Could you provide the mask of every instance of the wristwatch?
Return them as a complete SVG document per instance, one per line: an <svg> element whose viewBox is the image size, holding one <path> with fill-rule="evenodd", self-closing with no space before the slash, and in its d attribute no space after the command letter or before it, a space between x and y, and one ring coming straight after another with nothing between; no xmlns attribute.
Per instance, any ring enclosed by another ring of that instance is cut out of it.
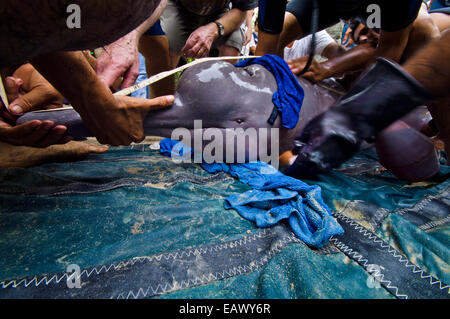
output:
<svg viewBox="0 0 450 319"><path fill-rule="evenodd" d="M220 22L214 21L215 25L216 24L218 28L219 37L220 39L223 35L224 36L225 31L223 26Z"/></svg>

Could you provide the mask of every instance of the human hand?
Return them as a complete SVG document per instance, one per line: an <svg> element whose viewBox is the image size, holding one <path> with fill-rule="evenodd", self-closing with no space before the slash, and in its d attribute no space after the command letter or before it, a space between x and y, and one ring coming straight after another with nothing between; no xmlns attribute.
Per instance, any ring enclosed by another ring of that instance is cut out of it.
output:
<svg viewBox="0 0 450 319"><path fill-rule="evenodd" d="M16 126L11 125L9 121L3 117L5 112L3 110L0 119L0 140L13 145L28 146L43 148L56 144L64 144L70 141L72 138L65 135L67 128L61 125L55 126L52 121L32 121Z"/></svg>
<svg viewBox="0 0 450 319"><path fill-rule="evenodd" d="M202 26L197 29L191 34L186 42L185 46L182 48L181 53L187 58L202 58L208 56L213 42L218 36L218 31L217 26L213 23L212 23Z"/></svg>
<svg viewBox="0 0 450 319"><path fill-rule="evenodd" d="M112 99L98 101L96 109L90 107L89 113L82 111L80 115L85 125L97 139L100 143L115 146L124 145L128 145L133 142L140 142L145 138L143 124L144 120L149 112L153 110L157 110L172 105L174 101L174 96L163 96L152 99L135 98L126 96L113 96Z"/></svg>
<svg viewBox="0 0 450 319"><path fill-rule="evenodd" d="M20 125L14 125L16 118L13 118L5 109L2 104L0 115L0 140L13 145L37 147L44 148L56 144L64 144L72 140L71 136L66 136L67 127L61 125L55 126L53 121L42 121L36 120L24 123Z"/></svg>
<svg viewBox="0 0 450 319"><path fill-rule="evenodd" d="M138 46L139 40L137 31L133 31L115 42L105 47L105 49L97 59L96 64L96 69L97 75L101 81L112 89L117 79L123 76L123 80L120 89L123 89L134 85L139 74L139 61Z"/></svg>
<svg viewBox="0 0 450 319"><path fill-rule="evenodd" d="M314 83L320 82L329 77L327 70L322 64L313 59L308 71L301 76L305 78ZM287 62L291 70L295 74L299 74L305 67L307 63L309 57L305 56L300 58L294 59Z"/></svg>
<svg viewBox="0 0 450 319"><path fill-rule="evenodd" d="M15 126L15 123L19 115L38 108L49 108L60 107L62 103L62 97L34 68L30 65L24 65L15 72L14 75L23 77L24 80L14 77L7 77L5 88L8 99L11 103L8 111L5 105L0 100L0 140L15 145L20 145L44 148L54 144L64 144L71 140L71 137L65 135L67 128L64 126L54 126L53 121L32 121ZM20 110L16 108L20 106Z"/></svg>
<svg viewBox="0 0 450 319"><path fill-rule="evenodd" d="M6 79L6 89L9 102L9 112L15 116L19 116L27 112L37 110L58 108L62 106L63 101L63 97L38 71L30 64L24 64L15 71L12 76Z"/></svg>

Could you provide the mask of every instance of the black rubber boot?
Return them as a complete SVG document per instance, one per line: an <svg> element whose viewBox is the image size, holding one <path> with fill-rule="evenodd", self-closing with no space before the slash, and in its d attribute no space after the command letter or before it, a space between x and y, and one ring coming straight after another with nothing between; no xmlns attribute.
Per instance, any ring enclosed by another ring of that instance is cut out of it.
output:
<svg viewBox="0 0 450 319"><path fill-rule="evenodd" d="M414 109L432 98L422 85L397 64L380 57L369 70L342 99L337 105L314 119L307 125L302 134L295 142L294 154L298 155L294 164L287 168L284 173L296 177L310 177L322 172L338 167L357 153L363 140L374 140L375 136L385 128Z"/></svg>

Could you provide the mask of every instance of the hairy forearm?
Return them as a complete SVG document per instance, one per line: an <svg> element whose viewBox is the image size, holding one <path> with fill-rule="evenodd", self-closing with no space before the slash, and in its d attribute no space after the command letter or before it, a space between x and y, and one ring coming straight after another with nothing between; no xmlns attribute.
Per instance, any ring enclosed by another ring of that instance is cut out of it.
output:
<svg viewBox="0 0 450 319"><path fill-rule="evenodd" d="M243 11L235 8L227 12L227 13L217 20L219 22L224 26L225 31L225 35L229 34L235 30L240 27L240 26L245 20L247 16L247 11Z"/></svg>
<svg viewBox="0 0 450 319"><path fill-rule="evenodd" d="M89 49L103 46L116 40L139 26L147 19L161 0L61 0L57 1L51 0L8 0L0 2L1 19L0 26L0 35L3 45L0 55L0 66L22 63L36 56L56 51ZM67 13L67 7L71 4L76 4L80 6L81 28L68 28L67 21L72 12Z"/></svg>
<svg viewBox="0 0 450 319"><path fill-rule="evenodd" d="M55 52L32 60L32 63L41 74L69 101L82 117L87 115L94 109L96 105L105 104L104 102L114 97L109 90L98 78L94 70L81 52ZM102 103L97 103L100 99Z"/></svg>

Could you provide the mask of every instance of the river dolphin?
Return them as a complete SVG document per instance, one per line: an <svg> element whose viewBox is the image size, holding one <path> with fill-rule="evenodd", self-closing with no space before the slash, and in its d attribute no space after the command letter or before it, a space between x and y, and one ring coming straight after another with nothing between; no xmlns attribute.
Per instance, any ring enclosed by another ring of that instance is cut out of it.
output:
<svg viewBox="0 0 450 319"><path fill-rule="evenodd" d="M259 154L280 154L293 148L293 141L309 121L335 104L340 95L299 77L298 81L304 90L305 94L298 122L294 129L283 128L279 116L272 125L267 122L274 108L272 97L277 90L277 83L272 73L258 63L244 67L236 67L231 63L223 61L210 61L193 66L182 73L175 94L175 102L171 107L149 113L144 122L145 135L173 138L174 133L180 132L191 133L190 147L197 145L194 137L203 137L201 147L204 148L220 134L223 139L223 161L230 162L230 158L225 158L231 144L233 156L231 160L236 162L239 152L245 151L245 161L261 159ZM29 112L17 120L18 124L33 120L51 120L57 125L63 125L68 128L67 133L77 139L93 136L84 125L79 115L73 110L55 110L43 112ZM271 134L273 128L279 129L279 136ZM269 148L261 151L262 146ZM211 135L206 138L202 134Z"/></svg>

